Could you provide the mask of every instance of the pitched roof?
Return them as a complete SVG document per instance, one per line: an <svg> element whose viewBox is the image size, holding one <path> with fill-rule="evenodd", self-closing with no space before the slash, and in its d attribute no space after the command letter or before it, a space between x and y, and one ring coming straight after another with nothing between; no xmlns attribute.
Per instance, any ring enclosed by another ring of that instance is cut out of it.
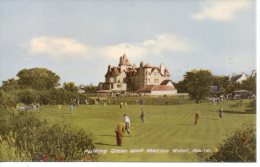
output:
<svg viewBox="0 0 260 167"><path fill-rule="evenodd" d="M243 75L235 75L237 76L233 76L231 79L232 83L234 81L236 81Z"/></svg>
<svg viewBox="0 0 260 167"><path fill-rule="evenodd" d="M116 76L120 75L121 71L122 70L118 67L112 67L112 69L111 70L107 72L105 76L109 75L112 76Z"/></svg>
<svg viewBox="0 0 260 167"><path fill-rule="evenodd" d="M159 85L167 85L170 81L173 85L173 82L170 80L165 80Z"/></svg>
<svg viewBox="0 0 260 167"><path fill-rule="evenodd" d="M153 91L171 91L176 89L172 86L166 85L155 85L152 90Z"/></svg>
<svg viewBox="0 0 260 167"><path fill-rule="evenodd" d="M120 68L116 67L114 67L112 71L112 74L115 74L116 76L120 75L120 70L121 72Z"/></svg>
<svg viewBox="0 0 260 167"><path fill-rule="evenodd" d="M233 93L252 93L252 91L244 90L236 90L238 91L233 91Z"/></svg>

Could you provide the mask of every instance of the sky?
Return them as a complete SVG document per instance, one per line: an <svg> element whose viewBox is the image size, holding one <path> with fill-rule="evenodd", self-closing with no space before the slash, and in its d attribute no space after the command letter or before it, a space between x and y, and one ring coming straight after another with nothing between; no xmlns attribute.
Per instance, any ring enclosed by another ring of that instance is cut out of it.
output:
<svg viewBox="0 0 260 167"><path fill-rule="evenodd" d="M171 79L175 82L182 80L185 73L193 69L208 69L215 75L228 75L234 73L238 74L243 72L250 74L256 67L256 2L252 0L146 0L95 0L47 0L0 0L0 82L15 77L20 70L27 68L42 67L47 68L59 75L61 79L61 83L73 81L78 85L97 84L105 81L105 75L108 65L118 66L120 56L126 54L132 64L139 66L140 60L158 67L163 62L171 73Z"/></svg>

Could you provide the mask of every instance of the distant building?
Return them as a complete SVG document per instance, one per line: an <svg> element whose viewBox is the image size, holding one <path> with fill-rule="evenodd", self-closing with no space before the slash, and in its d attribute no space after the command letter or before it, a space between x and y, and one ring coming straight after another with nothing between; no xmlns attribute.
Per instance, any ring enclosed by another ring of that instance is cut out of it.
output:
<svg viewBox="0 0 260 167"><path fill-rule="evenodd" d="M240 73L242 74L233 74L229 76L229 81L233 83L240 83L240 85L243 81L248 79L249 77L250 76L245 73Z"/></svg>
<svg viewBox="0 0 260 167"><path fill-rule="evenodd" d="M139 67L134 67L136 66L131 64L126 55L120 56L120 58L118 67L111 67L109 64L107 71L105 75L105 82L99 83L97 92L113 92L120 93L124 92L133 91L139 92L146 91L150 92L150 94L156 94L160 95L165 94L176 94L177 92L174 86L172 81L170 79L170 74L168 70L163 63L160 67L152 66L148 64L140 63Z"/></svg>
<svg viewBox="0 0 260 167"><path fill-rule="evenodd" d="M256 77L256 70L252 70L251 77Z"/></svg>
<svg viewBox="0 0 260 167"><path fill-rule="evenodd" d="M240 84L245 80L246 80L251 77L255 77L256 75L256 70L252 70L252 71L251 75L245 74L247 73L236 74L232 73L234 74L229 75L229 81L232 83L240 83Z"/></svg>
<svg viewBox="0 0 260 167"><path fill-rule="evenodd" d="M83 84L82 86L81 84L78 88L77 92L80 94L84 94L85 92Z"/></svg>
<svg viewBox="0 0 260 167"><path fill-rule="evenodd" d="M253 98L253 94L252 91L244 90L236 90L238 91L233 91L232 94L233 98L236 99L246 99Z"/></svg>

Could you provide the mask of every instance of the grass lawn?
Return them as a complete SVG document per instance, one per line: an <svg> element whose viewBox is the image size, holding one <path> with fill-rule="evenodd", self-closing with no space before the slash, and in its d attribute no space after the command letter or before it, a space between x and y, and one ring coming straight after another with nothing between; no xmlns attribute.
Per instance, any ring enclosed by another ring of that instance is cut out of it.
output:
<svg viewBox="0 0 260 167"><path fill-rule="evenodd" d="M239 101L232 101L225 101L221 104L224 110L223 119L218 118L218 112L220 105L213 105L212 103L190 104L184 104L179 107L176 105L129 105L120 110L119 105L82 105L75 107L72 115L69 111L69 106L62 106L61 110L56 106L42 106L38 113L52 123L56 123L64 121L84 129L92 134L95 138L95 145L97 149L103 150L107 150L107 154L100 154L99 161L122 161L126 162L131 161L138 161L145 162L149 161L172 162L195 162L200 161L193 149L202 149L213 152L217 146L223 142L227 135L231 135L237 129L241 128L242 124L249 121L256 122L256 114L248 114L244 112L247 106L252 100L243 100L243 106L241 106ZM131 123L132 136L125 135L123 139L123 146L116 146L115 132L114 131L117 124L123 120L123 113L127 113L130 117ZM194 114L199 109L201 117L199 125L194 126ZM169 150L169 153L147 152L147 149L154 149ZM142 106L145 112L145 123L142 123L140 118L141 110ZM189 152L180 153L172 152L172 149L185 149ZM126 150L128 153L111 153L116 150ZM137 149L142 152L131 153L130 149Z"/></svg>

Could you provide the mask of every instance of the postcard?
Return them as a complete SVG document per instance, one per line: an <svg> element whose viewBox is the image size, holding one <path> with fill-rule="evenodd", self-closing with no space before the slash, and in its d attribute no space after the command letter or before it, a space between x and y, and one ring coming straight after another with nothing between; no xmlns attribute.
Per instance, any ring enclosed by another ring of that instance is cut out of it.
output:
<svg viewBox="0 0 260 167"><path fill-rule="evenodd" d="M62 0L58 1L28 0L0 0L0 154L0 162L83 162L87 164L91 162L166 162L170 163L185 162L251 162L256 163L256 28L256 0L174 0L170 1L160 0L127 0L123 1L113 0Z"/></svg>

